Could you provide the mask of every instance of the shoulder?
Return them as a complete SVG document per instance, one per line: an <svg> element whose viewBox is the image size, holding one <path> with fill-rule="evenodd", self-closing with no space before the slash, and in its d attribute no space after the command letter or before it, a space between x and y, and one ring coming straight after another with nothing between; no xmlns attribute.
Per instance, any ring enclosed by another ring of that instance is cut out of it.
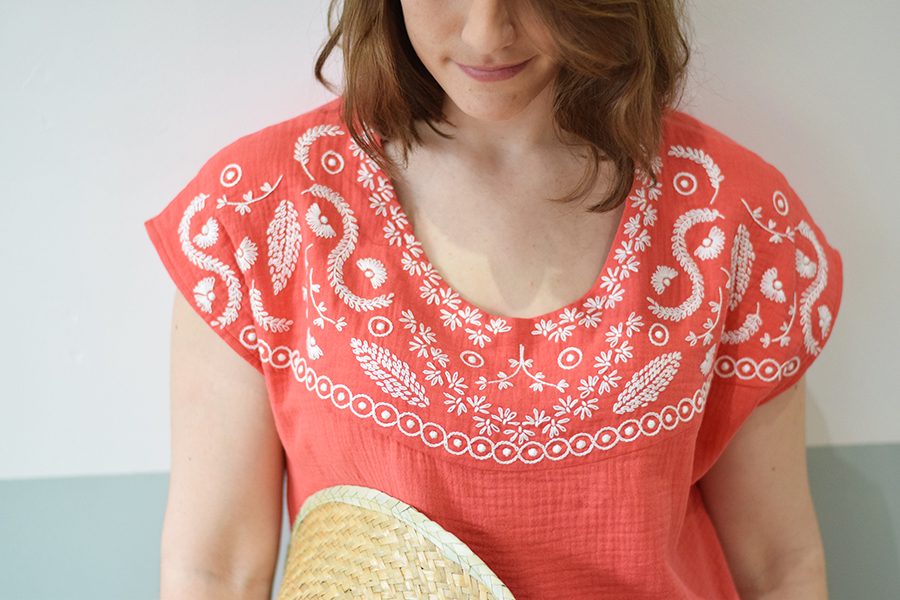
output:
<svg viewBox="0 0 900 600"><path fill-rule="evenodd" d="M340 98L295 117L241 137L212 156L201 171L214 169L226 161L244 160L249 168L262 167L275 164L281 166L286 161L300 161L299 148L305 138L313 138L323 136L334 136L343 133L343 124L341 117ZM233 180L222 183L231 183Z"/></svg>
<svg viewBox="0 0 900 600"><path fill-rule="evenodd" d="M758 155L712 127L685 113L675 111L668 116L664 124L663 144L659 151L664 164L675 167L685 160L702 168L715 191L725 187L733 194L751 195L787 187L787 180L781 172ZM686 192L689 188L681 189L687 182L681 181L681 186L676 187L676 192Z"/></svg>

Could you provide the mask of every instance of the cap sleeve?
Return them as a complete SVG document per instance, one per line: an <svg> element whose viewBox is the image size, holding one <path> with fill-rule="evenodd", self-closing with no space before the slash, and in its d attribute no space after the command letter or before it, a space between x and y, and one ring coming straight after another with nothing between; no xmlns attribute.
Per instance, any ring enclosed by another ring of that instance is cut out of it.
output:
<svg viewBox="0 0 900 600"><path fill-rule="evenodd" d="M227 206L242 177L241 167L231 159L227 148L208 162L182 192L158 215L145 223L148 234L170 276L181 293L213 330L256 369L262 372L261 361L256 346L256 332L250 307L253 290L248 288L245 272L253 268L257 258L258 247L248 232L252 230L252 220L242 220L240 211L218 210Z"/></svg>
<svg viewBox="0 0 900 600"><path fill-rule="evenodd" d="M771 400L795 384L820 354L832 331L842 292L842 265L839 253L827 243L824 235L812 220L804 205L778 172L772 169L756 182L759 193L743 198L735 205L737 226L734 232L724 326L716 355L706 411L700 433L695 475L701 476L717 457L743 422L756 407Z"/></svg>

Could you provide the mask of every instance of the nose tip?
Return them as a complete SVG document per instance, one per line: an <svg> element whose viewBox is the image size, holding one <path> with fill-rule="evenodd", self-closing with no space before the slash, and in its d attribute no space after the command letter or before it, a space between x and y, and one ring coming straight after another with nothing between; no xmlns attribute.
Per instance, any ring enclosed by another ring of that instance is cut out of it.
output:
<svg viewBox="0 0 900 600"><path fill-rule="evenodd" d="M468 12L462 34L462 41L475 50L485 55L493 53L511 44L515 39L516 34L515 27L505 0L473 0Z"/></svg>

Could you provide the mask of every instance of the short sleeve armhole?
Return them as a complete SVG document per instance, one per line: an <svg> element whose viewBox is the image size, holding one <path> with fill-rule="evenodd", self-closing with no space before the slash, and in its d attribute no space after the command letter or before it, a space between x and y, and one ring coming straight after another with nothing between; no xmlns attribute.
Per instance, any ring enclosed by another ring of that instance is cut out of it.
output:
<svg viewBox="0 0 900 600"><path fill-rule="evenodd" d="M243 358L262 373L262 364L257 348L256 331L249 305L247 282L237 255L239 249L228 230L229 226L234 226L225 215L217 214L217 201L215 195L221 186L218 163L223 161L217 155L203 168L195 179L158 215L145 223L146 230L163 264L179 291L211 328Z"/></svg>

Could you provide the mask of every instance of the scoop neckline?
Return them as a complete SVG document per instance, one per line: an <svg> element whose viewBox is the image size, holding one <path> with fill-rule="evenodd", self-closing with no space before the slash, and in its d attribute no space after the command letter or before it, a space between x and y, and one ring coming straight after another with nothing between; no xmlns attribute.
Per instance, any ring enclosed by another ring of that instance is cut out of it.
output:
<svg viewBox="0 0 900 600"><path fill-rule="evenodd" d="M460 299L460 310L466 307L479 311L488 321L502 319L508 323L531 324L554 319L559 313L573 309L580 311L589 298L604 295L599 292L604 274L615 266L611 264L616 247L621 246L625 236L625 224L631 216L630 205L627 198L631 196L638 181L636 176L625 200L621 216L612 243L595 280L589 289L580 297L574 301L552 310L533 317L518 317L499 315L490 312L474 304L450 285L432 263L414 230L412 223L398 198L393 178L384 173L393 193L387 203L402 216L407 223L412 241L422 249L422 259L428 266L440 279L441 284Z"/></svg>

